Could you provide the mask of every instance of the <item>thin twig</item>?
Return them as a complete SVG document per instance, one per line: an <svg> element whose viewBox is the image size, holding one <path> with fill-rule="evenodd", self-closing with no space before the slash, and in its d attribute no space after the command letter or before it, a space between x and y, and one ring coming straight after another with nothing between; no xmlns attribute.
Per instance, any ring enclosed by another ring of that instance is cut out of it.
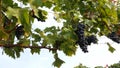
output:
<svg viewBox="0 0 120 68"><path fill-rule="evenodd" d="M1 0L0 1L0 26L2 23L2 19L1 8L2 4Z"/></svg>
<svg viewBox="0 0 120 68"><path fill-rule="evenodd" d="M46 49L53 50L57 50L57 48L52 48L44 46L23 46L22 44L22 46L18 44L14 44L13 46L13 44L3 45L0 44L0 47L12 48L15 47L28 48L33 48Z"/></svg>

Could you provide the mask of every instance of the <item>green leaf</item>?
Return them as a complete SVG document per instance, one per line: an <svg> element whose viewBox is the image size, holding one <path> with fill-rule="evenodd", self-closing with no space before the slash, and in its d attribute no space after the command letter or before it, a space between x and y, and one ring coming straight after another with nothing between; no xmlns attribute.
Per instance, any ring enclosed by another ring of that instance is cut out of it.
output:
<svg viewBox="0 0 120 68"><path fill-rule="evenodd" d="M20 52L23 52L23 49L19 47L14 47L14 50L17 58L21 57L20 56Z"/></svg>
<svg viewBox="0 0 120 68"><path fill-rule="evenodd" d="M9 56L15 59L15 54L14 49L10 48L4 48L4 52Z"/></svg>
<svg viewBox="0 0 120 68"><path fill-rule="evenodd" d="M45 19L47 19L47 12L44 10L38 10L38 12L39 20L37 21L45 22Z"/></svg>
<svg viewBox="0 0 120 68"><path fill-rule="evenodd" d="M42 31L38 28L37 27L34 31L38 33L40 33Z"/></svg>
<svg viewBox="0 0 120 68"><path fill-rule="evenodd" d="M42 6L42 1L40 0L31 0L31 5L35 6L37 8L41 6Z"/></svg>
<svg viewBox="0 0 120 68"><path fill-rule="evenodd" d="M31 25L29 17L29 13L28 8L24 8L20 10L19 11L19 16L20 22L24 27L25 31L25 35L28 36L30 35L31 31Z"/></svg>
<svg viewBox="0 0 120 68"><path fill-rule="evenodd" d="M91 33L95 33L95 35L98 31L98 29L94 27L93 26L90 30Z"/></svg>
<svg viewBox="0 0 120 68"><path fill-rule="evenodd" d="M8 17L16 16L14 17L19 18L19 12L20 8L14 8L8 7L6 13ZM18 18L18 20L19 20L19 19Z"/></svg>
<svg viewBox="0 0 120 68"><path fill-rule="evenodd" d="M71 27L69 28L63 28L61 33L60 34L64 37L62 38L70 40L71 39L76 40L77 39L76 34L75 34L73 29Z"/></svg>
<svg viewBox="0 0 120 68"><path fill-rule="evenodd" d="M8 34L1 29L0 30L0 39L2 39L7 40L9 36Z"/></svg>
<svg viewBox="0 0 120 68"><path fill-rule="evenodd" d="M48 32L55 34L59 31L60 31L60 29L55 27L56 26L52 26L50 27L46 27L44 30L45 33Z"/></svg>
<svg viewBox="0 0 120 68"><path fill-rule="evenodd" d="M47 6L45 7L50 8L52 7L52 2L51 1L47 1L43 3L43 6Z"/></svg>
<svg viewBox="0 0 120 68"><path fill-rule="evenodd" d="M33 37L35 42L39 42L41 39L40 35L36 34L32 34L32 38Z"/></svg>
<svg viewBox="0 0 120 68"><path fill-rule="evenodd" d="M53 11L60 11L61 10L59 6L55 6L53 9Z"/></svg>
<svg viewBox="0 0 120 68"><path fill-rule="evenodd" d="M55 30L56 27L54 26L50 27L46 27L44 30L45 34L47 32L51 32Z"/></svg>
<svg viewBox="0 0 120 68"><path fill-rule="evenodd" d="M54 55L55 61L53 63L54 66L60 68L60 66L64 63L66 63L58 57L58 54L56 54Z"/></svg>
<svg viewBox="0 0 120 68"><path fill-rule="evenodd" d="M36 53L40 54L40 48L31 48L31 52L32 54ZM32 42L32 46L38 46L38 44L33 41Z"/></svg>
<svg viewBox="0 0 120 68"><path fill-rule="evenodd" d="M72 56L72 55L75 55L76 49L77 47L74 44L76 43L73 43L73 41L71 40L65 41L64 43L61 44L61 46L60 46L60 50L63 50L63 51L67 56ZM69 41L69 42L68 42Z"/></svg>
<svg viewBox="0 0 120 68"><path fill-rule="evenodd" d="M17 0L23 2L23 4L28 5L26 4L30 1L28 0Z"/></svg>
<svg viewBox="0 0 120 68"><path fill-rule="evenodd" d="M115 51L115 47L114 49L109 43L106 44L110 47L109 48L108 50L112 53Z"/></svg>
<svg viewBox="0 0 120 68"><path fill-rule="evenodd" d="M2 4L7 7L10 6L14 5L13 4L13 0L2 0Z"/></svg>

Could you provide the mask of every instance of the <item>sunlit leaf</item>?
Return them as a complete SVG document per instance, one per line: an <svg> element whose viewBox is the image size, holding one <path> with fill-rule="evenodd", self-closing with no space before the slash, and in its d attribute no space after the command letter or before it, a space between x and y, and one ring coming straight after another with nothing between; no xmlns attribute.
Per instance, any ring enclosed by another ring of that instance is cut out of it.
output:
<svg viewBox="0 0 120 68"><path fill-rule="evenodd" d="M19 18L22 25L24 26L25 30L25 35L28 36L29 36L29 35L31 32L31 25L29 17L29 13L28 8L24 8L24 9L19 10Z"/></svg>

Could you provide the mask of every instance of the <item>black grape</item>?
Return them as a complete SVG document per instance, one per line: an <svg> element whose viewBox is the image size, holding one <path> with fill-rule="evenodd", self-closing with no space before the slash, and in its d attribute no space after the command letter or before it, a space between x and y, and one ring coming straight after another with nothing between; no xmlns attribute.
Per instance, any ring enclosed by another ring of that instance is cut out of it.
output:
<svg viewBox="0 0 120 68"><path fill-rule="evenodd" d="M84 33L85 29L85 25L81 23L80 22L77 26L77 28L75 32L78 37L78 39L76 43L78 44L84 53L88 52L87 48L89 44L90 46L91 44L92 43L97 43L98 39L97 40L96 36L92 35L86 37Z"/></svg>
<svg viewBox="0 0 120 68"><path fill-rule="evenodd" d="M120 39L118 35L114 32L112 32L108 34L107 37L111 39L113 41L117 43L120 43Z"/></svg>
<svg viewBox="0 0 120 68"><path fill-rule="evenodd" d="M84 53L88 52L86 43L84 33L85 25L81 23L80 22L77 26L77 30L74 32L77 34L78 38L77 44L78 44Z"/></svg>
<svg viewBox="0 0 120 68"><path fill-rule="evenodd" d="M84 53L87 53L88 52L87 47L87 45L82 45L84 46L80 45L80 47Z"/></svg>
<svg viewBox="0 0 120 68"><path fill-rule="evenodd" d="M80 41L82 40L77 41L77 42L84 53L87 53L88 52L87 47L87 45L86 45L84 40Z"/></svg>
<svg viewBox="0 0 120 68"><path fill-rule="evenodd" d="M77 34L78 38L82 38L80 37L84 36L84 31L85 25L80 23L77 25L77 30L74 32Z"/></svg>
<svg viewBox="0 0 120 68"><path fill-rule="evenodd" d="M91 43L97 43L98 39L97 40L96 36L92 35L88 36L85 38L85 39L87 43L85 44L87 45L91 45Z"/></svg>
<svg viewBox="0 0 120 68"><path fill-rule="evenodd" d="M16 27L15 34L18 40L22 38L21 37L24 35L25 31L24 33L24 27L25 26L21 25Z"/></svg>

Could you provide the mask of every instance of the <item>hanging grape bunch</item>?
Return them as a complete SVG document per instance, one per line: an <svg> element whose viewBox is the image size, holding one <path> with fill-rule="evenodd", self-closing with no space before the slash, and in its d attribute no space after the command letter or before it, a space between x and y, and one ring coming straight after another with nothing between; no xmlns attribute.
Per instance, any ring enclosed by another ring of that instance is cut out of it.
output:
<svg viewBox="0 0 120 68"><path fill-rule="evenodd" d="M24 31L24 27L25 26L21 25L16 27L15 34L18 40L20 40L23 36L25 32Z"/></svg>
<svg viewBox="0 0 120 68"><path fill-rule="evenodd" d="M77 34L78 38L77 45L78 43L80 47L84 53L88 52L86 43L84 33L85 25L81 23L80 22L77 26L77 30L74 32Z"/></svg>
<svg viewBox="0 0 120 68"><path fill-rule="evenodd" d="M120 43L120 38L117 34L116 32L112 32L108 34L107 37L111 39L113 41L117 43Z"/></svg>
<svg viewBox="0 0 120 68"><path fill-rule="evenodd" d="M98 40L96 37L97 36L91 35L90 36L86 36L85 40L87 41L87 45L91 45L91 43L92 43L96 44Z"/></svg>
<svg viewBox="0 0 120 68"><path fill-rule="evenodd" d="M81 23L80 22L77 26L77 30L75 31L76 35L77 33L78 39L77 43L85 54L86 53L88 52L87 46L90 45L92 44L90 43L97 43L98 40L97 40L96 36L92 35L88 36L85 36L84 33L85 25Z"/></svg>

